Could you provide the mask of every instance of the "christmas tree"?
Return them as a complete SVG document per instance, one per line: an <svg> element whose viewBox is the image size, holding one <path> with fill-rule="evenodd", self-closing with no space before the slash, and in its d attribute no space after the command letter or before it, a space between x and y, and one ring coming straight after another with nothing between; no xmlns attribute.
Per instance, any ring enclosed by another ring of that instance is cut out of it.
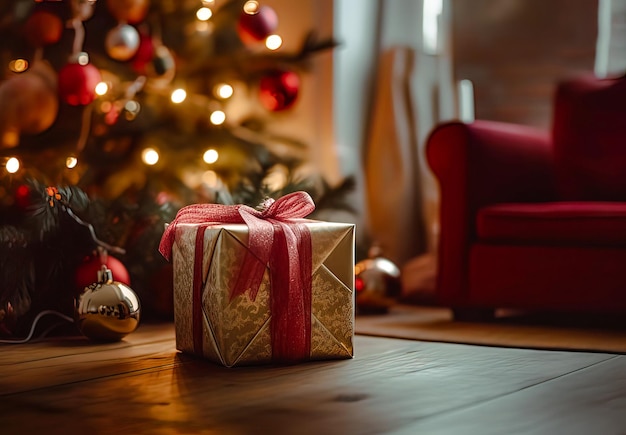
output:
<svg viewBox="0 0 626 435"><path fill-rule="evenodd" d="M272 116L288 112L297 103L301 79L319 51L333 48L333 39L318 39L312 31L303 41L298 52L286 53L280 50L281 38L274 33L279 18L273 9L256 1L144 0L7 0L0 3L0 57L3 67L0 88L0 265L0 333L18 335L39 311L50 308L71 314L74 297L96 279L96 271L106 262L116 280L129 282L141 299L145 314L170 315L171 269L156 251L163 229L183 205L201 202L259 204L265 196L275 197L297 190L307 190L319 207L347 207L341 196L351 188L351 178L332 188L321 177L301 177L297 171L306 161L306 143L270 132L267 125Z"/></svg>

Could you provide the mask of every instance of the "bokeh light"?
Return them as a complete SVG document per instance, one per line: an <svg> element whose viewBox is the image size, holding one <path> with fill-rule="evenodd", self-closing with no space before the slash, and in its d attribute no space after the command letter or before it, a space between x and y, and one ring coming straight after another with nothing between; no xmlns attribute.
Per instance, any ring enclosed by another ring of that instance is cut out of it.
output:
<svg viewBox="0 0 626 435"><path fill-rule="evenodd" d="M245 3L243 7L244 12L251 15L258 13L259 9L259 5L258 1L252 0L250 0Z"/></svg>
<svg viewBox="0 0 626 435"><path fill-rule="evenodd" d="M185 90L181 88L178 88L173 91L171 95L171 101L176 104L182 103L186 98L187 94Z"/></svg>
<svg viewBox="0 0 626 435"><path fill-rule="evenodd" d="M224 112L220 110L215 110L217 111L212 112L210 116L210 122L214 125L220 125L224 123L226 118L226 116Z"/></svg>
<svg viewBox="0 0 626 435"><path fill-rule="evenodd" d="M12 157L7 160L6 164L6 168L7 172L11 173L15 173L19 170L20 166L20 162L17 158L13 157Z"/></svg>
<svg viewBox="0 0 626 435"><path fill-rule="evenodd" d="M102 96L106 94L108 92L109 88L108 84L105 82L100 82L96 85L95 89L95 93L100 96Z"/></svg>
<svg viewBox="0 0 626 435"><path fill-rule="evenodd" d="M205 21L209 20L212 16L212 11L210 8L206 7L201 7L203 8L198 9L196 13L196 15L197 19L201 21Z"/></svg>
<svg viewBox="0 0 626 435"><path fill-rule="evenodd" d="M66 159L66 167L70 169L74 168L77 166L78 160L75 156L68 156Z"/></svg>
<svg viewBox="0 0 626 435"><path fill-rule="evenodd" d="M206 163L210 164L214 163L218 160L219 156L219 153L214 149L207 149L203 155L203 159Z"/></svg>
<svg viewBox="0 0 626 435"><path fill-rule="evenodd" d="M233 94L234 90L232 86L228 84L222 83L223 84L218 84L215 88L215 93L219 98L226 99L230 98Z"/></svg>
<svg viewBox="0 0 626 435"><path fill-rule="evenodd" d="M265 43L266 47L271 50L276 50L282 46L282 39L279 35L275 34L274 34L267 37Z"/></svg>
<svg viewBox="0 0 626 435"><path fill-rule="evenodd" d="M29 65L28 61L20 58L21 59L16 59L11 61L9 64L9 69L14 72L19 73L26 71L28 69Z"/></svg>
<svg viewBox="0 0 626 435"><path fill-rule="evenodd" d="M159 160L159 154L157 150L153 148L147 147L149 148L145 148L142 152L142 160L145 164L150 165L155 165Z"/></svg>

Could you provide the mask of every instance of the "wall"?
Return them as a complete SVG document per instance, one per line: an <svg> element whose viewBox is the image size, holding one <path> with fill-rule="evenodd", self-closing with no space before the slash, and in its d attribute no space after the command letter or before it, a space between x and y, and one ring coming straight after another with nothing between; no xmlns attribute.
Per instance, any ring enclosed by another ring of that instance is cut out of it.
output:
<svg viewBox="0 0 626 435"><path fill-rule="evenodd" d="M474 83L475 107L475 118L515 122L547 128L551 119L551 99L556 80L580 73L593 71L596 45L598 4L596 0L452 0L452 37L454 73L456 80L469 79Z"/></svg>
<svg viewBox="0 0 626 435"><path fill-rule="evenodd" d="M320 173L331 184L337 183L342 177L338 157L333 121L333 50L329 49L312 55L307 64L308 72L301 76L301 86L297 104L283 116L277 113L271 126L272 131L282 133L290 137L300 140L309 146L307 159L310 163L308 171L315 174ZM333 0L298 0L297 4L290 0L263 0L262 4L272 7L278 15L278 27L276 31L284 40L280 52L295 53L300 49L309 31L313 31L319 40L333 37Z"/></svg>

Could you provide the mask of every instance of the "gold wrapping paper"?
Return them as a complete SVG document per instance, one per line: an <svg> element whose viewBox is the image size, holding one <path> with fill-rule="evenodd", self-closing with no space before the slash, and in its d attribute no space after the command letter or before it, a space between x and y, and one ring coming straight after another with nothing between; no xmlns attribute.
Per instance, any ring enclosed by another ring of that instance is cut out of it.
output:
<svg viewBox="0 0 626 435"><path fill-rule="evenodd" d="M204 236L203 262L202 315L203 357L227 367L271 363L272 357L270 330L270 286L268 269L265 273L255 301L251 301L247 293L230 300L230 292L236 281L248 244L248 227L242 224L220 224L208 226ZM354 224L307 221L312 240L312 274L311 360L353 358L354 317ZM178 224L176 230L175 242L173 246L174 288L174 312L177 349L187 353L195 353L193 343L193 284L195 241L198 225L192 224Z"/></svg>

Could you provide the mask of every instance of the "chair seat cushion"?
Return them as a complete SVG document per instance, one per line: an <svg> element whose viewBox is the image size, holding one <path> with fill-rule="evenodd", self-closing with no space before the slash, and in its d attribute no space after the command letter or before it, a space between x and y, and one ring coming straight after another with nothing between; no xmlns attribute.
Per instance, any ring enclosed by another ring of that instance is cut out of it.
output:
<svg viewBox="0 0 626 435"><path fill-rule="evenodd" d="M477 215L477 234L479 239L485 242L498 243L539 244L558 245L569 244L595 246L605 246L626 245L626 202L549 202L545 203L511 203L491 205L480 209Z"/></svg>

